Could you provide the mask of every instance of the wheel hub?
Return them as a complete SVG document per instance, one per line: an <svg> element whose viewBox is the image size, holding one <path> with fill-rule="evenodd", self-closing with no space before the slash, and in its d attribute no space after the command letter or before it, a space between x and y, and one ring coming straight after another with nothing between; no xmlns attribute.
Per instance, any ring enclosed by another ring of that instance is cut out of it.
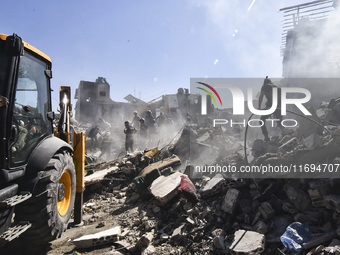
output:
<svg viewBox="0 0 340 255"><path fill-rule="evenodd" d="M60 215L63 216L69 211L71 205L72 189L72 185L71 176L69 171L65 170L62 174L59 181L58 188L58 204L57 202L58 210Z"/></svg>

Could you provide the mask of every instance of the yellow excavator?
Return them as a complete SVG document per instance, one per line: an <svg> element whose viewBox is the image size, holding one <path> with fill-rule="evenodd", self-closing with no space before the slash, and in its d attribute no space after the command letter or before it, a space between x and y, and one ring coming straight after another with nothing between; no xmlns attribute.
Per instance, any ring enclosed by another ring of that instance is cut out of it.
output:
<svg viewBox="0 0 340 255"><path fill-rule="evenodd" d="M75 223L81 223L84 185L85 147L85 137L83 133L75 133L70 131L70 122L72 107L69 87L64 86L60 87L60 115L58 124L54 126L55 114L52 110L50 81L52 77L51 60L47 55L24 41L17 34L9 35L0 34L0 156L0 247L16 238L20 237L33 243L46 243L60 237L67 228L73 212Z"/></svg>

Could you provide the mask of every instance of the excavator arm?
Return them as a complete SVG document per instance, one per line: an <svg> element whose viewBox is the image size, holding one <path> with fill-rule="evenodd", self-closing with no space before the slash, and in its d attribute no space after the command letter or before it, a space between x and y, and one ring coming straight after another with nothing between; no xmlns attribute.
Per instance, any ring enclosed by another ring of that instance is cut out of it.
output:
<svg viewBox="0 0 340 255"><path fill-rule="evenodd" d="M82 219L83 194L85 187L84 181L85 163L85 137L84 133L80 132L79 133L73 132L73 148L74 150L73 159L76 171L76 194L74 210L74 222L77 224L81 223ZM60 101L60 115L57 128L56 136L68 143L71 144L70 121L72 108L70 86L61 86L59 95Z"/></svg>

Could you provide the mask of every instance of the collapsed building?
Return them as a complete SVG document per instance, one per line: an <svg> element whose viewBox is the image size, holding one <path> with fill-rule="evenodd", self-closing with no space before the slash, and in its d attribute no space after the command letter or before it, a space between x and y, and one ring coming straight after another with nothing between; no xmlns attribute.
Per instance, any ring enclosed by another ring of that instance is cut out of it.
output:
<svg viewBox="0 0 340 255"><path fill-rule="evenodd" d="M141 105L145 104L143 101L129 95L127 98L129 99L129 103L117 102L113 101L110 96L110 84L102 77L98 77L95 82L87 81L80 81L78 89L76 89L75 98L77 101L75 107L75 117L78 121L92 123L96 122L98 118L102 118L111 123L115 120L122 120L124 116L121 115L122 112L128 112L132 113L135 109L140 107Z"/></svg>
<svg viewBox="0 0 340 255"><path fill-rule="evenodd" d="M124 98L128 102L117 102L112 100L110 96L110 84L102 77L98 77L95 82L87 81L80 81L79 86L76 90L75 97L76 101L75 110L75 119L81 122L93 123L99 119L97 118L102 118L110 123L121 122L126 120L130 120L133 112L136 111L142 116L147 110L151 110L156 118L161 112L175 120L181 118L185 119L188 115L186 114L193 115L200 112L201 98L199 95L190 94L188 89L183 88L179 88L176 94L171 94L163 95L160 97L149 102L146 102L130 94ZM208 98L208 112L211 113L214 109L210 98Z"/></svg>

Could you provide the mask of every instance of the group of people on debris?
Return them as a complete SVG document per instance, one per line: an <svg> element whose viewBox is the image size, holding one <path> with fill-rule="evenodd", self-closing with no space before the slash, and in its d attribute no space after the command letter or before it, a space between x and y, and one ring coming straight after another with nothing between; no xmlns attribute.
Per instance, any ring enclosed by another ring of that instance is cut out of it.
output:
<svg viewBox="0 0 340 255"><path fill-rule="evenodd" d="M161 112L159 116L155 119L150 109L145 113L145 117L143 118L139 116L137 111L133 112L133 117L132 121L124 121L125 147L125 152L131 152L135 150L136 141L139 148L145 148L151 144L158 142L161 138L166 136L163 131L165 125L173 124L172 119ZM99 157L106 156L106 158L110 158L112 144L111 125L103 119L100 118L88 128L86 132L86 136L91 139L91 146L89 147L95 148L97 147L101 149L102 152ZM98 137L102 137L101 138L99 142Z"/></svg>
<svg viewBox="0 0 340 255"><path fill-rule="evenodd" d="M163 127L170 124L173 124L171 117L166 116L161 112L159 116L155 119L150 109L146 113L144 118L139 116L137 111L133 112L133 117L132 121L124 121L125 147L125 151L130 152L134 151L135 141L138 141L138 147L144 148L153 143L158 141L160 137L166 136L165 132ZM103 137L102 144L102 152L101 156L106 153L107 155L111 154L111 150L112 138L110 133L111 125L100 117L99 120L90 127L86 132L86 136L90 138L93 145L98 145L97 135L99 134ZM266 108L271 106L273 101L273 88L278 88L278 106L276 111L271 115L265 115L261 116L261 121L263 122L272 116L279 120L278 125L279 128L283 128L281 124L282 117L280 109L281 102L280 101L280 88L274 85L272 81L267 76L264 81L260 92L258 109L261 109L263 99L266 98ZM198 113L192 117L188 112L185 120L190 123L199 124L199 118ZM268 131L265 124L260 127L265 141L269 141ZM101 133L101 130L105 130L105 133Z"/></svg>
<svg viewBox="0 0 340 255"><path fill-rule="evenodd" d="M165 125L173 124L172 119L166 116L161 112L159 116L155 119L150 109L146 112L145 119L139 116L137 111L134 111L134 116L132 122L126 121L124 122L125 127L124 132L126 136L125 145L125 149L127 152L135 150L134 149L134 134L138 133L137 139L139 144L142 148L146 147L148 143L156 142L159 137L163 136L162 131Z"/></svg>

